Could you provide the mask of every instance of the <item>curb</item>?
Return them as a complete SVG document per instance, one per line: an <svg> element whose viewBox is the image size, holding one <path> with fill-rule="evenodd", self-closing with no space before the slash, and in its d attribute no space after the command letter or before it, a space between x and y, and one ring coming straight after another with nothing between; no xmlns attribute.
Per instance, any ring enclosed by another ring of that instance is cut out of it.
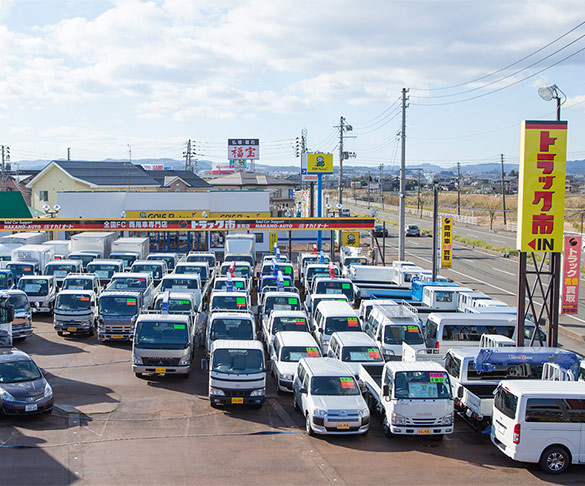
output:
<svg viewBox="0 0 585 486"><path fill-rule="evenodd" d="M585 343L585 335L579 333L565 327L561 325L559 325L559 333L565 336L577 341L581 343Z"/></svg>

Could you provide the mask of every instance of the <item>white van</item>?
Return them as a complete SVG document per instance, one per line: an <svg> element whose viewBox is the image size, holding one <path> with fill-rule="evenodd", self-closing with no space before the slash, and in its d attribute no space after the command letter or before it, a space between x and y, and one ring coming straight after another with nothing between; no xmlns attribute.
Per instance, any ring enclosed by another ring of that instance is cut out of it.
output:
<svg viewBox="0 0 585 486"><path fill-rule="evenodd" d="M509 381L503 380L495 392L493 412L493 424L490 435L492 443L510 458L521 462L538 463L545 472L552 474L559 474L565 472L570 464L585 464L585 383L571 383L560 381L555 382L538 380Z"/></svg>
<svg viewBox="0 0 585 486"><path fill-rule="evenodd" d="M320 351L313 337L310 333L301 331L281 331L275 336L273 349L270 356L270 366L277 385L277 391L293 392L293 379L299 360L303 358L314 357L321 357Z"/></svg>
<svg viewBox="0 0 585 486"><path fill-rule="evenodd" d="M360 364L372 366L377 365L381 370L385 362L377 343L372 338L362 331L348 332L334 333L331 338L327 356L337 359L345 364L353 373L357 380L359 377Z"/></svg>
<svg viewBox="0 0 585 486"><path fill-rule="evenodd" d="M315 325L314 334L324 356L327 352L328 348L328 344L332 334L336 332L355 331L360 331L359 320L356 312L347 302L333 301L322 301L316 308L314 320Z"/></svg>

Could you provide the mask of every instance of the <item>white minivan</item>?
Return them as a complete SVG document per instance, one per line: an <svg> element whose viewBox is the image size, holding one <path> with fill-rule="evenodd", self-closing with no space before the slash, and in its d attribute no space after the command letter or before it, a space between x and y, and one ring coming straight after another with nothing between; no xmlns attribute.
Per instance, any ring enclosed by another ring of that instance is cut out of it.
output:
<svg viewBox="0 0 585 486"><path fill-rule="evenodd" d="M347 302L335 301L323 301L319 303L315 312L314 321L315 326L314 331L315 338L320 347L323 354L326 355L328 350L328 344L332 334L336 332L355 331L360 331L359 320L356 312Z"/></svg>
<svg viewBox="0 0 585 486"><path fill-rule="evenodd" d="M556 381L528 380L509 381L503 380L495 392L493 415L493 425L491 429L491 441L505 454L516 461L538 463L545 472L552 474L559 474L567 470L570 464L585 464L585 383Z"/></svg>

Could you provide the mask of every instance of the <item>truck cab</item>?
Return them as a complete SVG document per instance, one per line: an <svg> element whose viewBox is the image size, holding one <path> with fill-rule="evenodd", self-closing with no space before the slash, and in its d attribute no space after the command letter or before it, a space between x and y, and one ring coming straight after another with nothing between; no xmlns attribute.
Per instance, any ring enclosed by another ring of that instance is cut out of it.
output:
<svg viewBox="0 0 585 486"><path fill-rule="evenodd" d="M273 310L300 311L301 307L300 297L297 293L287 292L268 292L264 294L261 302L258 308L258 323L264 328L267 326L270 315Z"/></svg>
<svg viewBox="0 0 585 486"><path fill-rule="evenodd" d="M87 274L95 274L99 279L102 285L107 285L111 278L114 273L119 273L124 271L124 260L106 259L99 260L94 260L87 265Z"/></svg>
<svg viewBox="0 0 585 486"><path fill-rule="evenodd" d="M269 354L272 354L272 348L274 340L277 334L281 332L288 331L306 332L310 334L309 324L306 316L304 312L299 310L294 311L290 310L272 310L269 320L265 321L266 325L262 328L264 341Z"/></svg>
<svg viewBox="0 0 585 486"><path fill-rule="evenodd" d="M342 294L346 296L349 303L354 307L358 303L359 297L359 291L350 279L344 278L332 278L328 276L319 276L314 278L312 287L309 295L312 294Z"/></svg>
<svg viewBox="0 0 585 486"><path fill-rule="evenodd" d="M344 363L346 367L352 371L357 380L359 378L359 372L360 364L376 365L382 368L385 362L381 351L376 342L372 338L362 331L354 331L350 332L345 332L335 333L331 336L327 356L338 360Z"/></svg>
<svg viewBox="0 0 585 486"><path fill-rule="evenodd" d="M23 276L18 282L18 289L24 291L27 295L33 307L33 312L43 312L52 313L57 293L57 287L55 277L51 276Z"/></svg>
<svg viewBox="0 0 585 486"><path fill-rule="evenodd" d="M169 291L173 291L191 294L195 302L196 308L199 312L202 304L202 294L200 278L198 274L184 274L182 275L171 274L164 276L161 282L160 289L161 292Z"/></svg>
<svg viewBox="0 0 585 486"><path fill-rule="evenodd" d="M85 273L78 274L70 273L63 281L61 290L86 290L93 291L98 297L101 292L102 288L101 283L99 279L96 275L92 274L83 274Z"/></svg>
<svg viewBox="0 0 585 486"><path fill-rule="evenodd" d="M329 301L321 301L317 307L314 318L315 326L313 332L316 340L320 347L323 354L326 355L328 350L328 345L332 334L336 332L360 331L359 320L356 312L347 302Z"/></svg>
<svg viewBox="0 0 585 486"><path fill-rule="evenodd" d="M457 312L466 312L467 308L476 307L477 302L481 300L493 300L489 296L480 292L466 292L458 294Z"/></svg>
<svg viewBox="0 0 585 486"><path fill-rule="evenodd" d="M245 262L249 264L253 269L255 266L255 258L250 254L241 254L226 254L223 261L224 263L239 262Z"/></svg>
<svg viewBox="0 0 585 486"><path fill-rule="evenodd" d="M221 264L220 271L220 276L226 276L228 270L233 269L233 277L240 277L249 279L251 281L253 278L253 267L247 262L239 261L234 262L225 262Z"/></svg>
<svg viewBox="0 0 585 486"><path fill-rule="evenodd" d="M83 271L86 271L87 267L90 262L94 260L103 258L103 256L100 252L96 251L77 251L75 252L71 252L68 256L68 260L77 260L81 262Z"/></svg>
<svg viewBox="0 0 585 486"><path fill-rule="evenodd" d="M366 300L362 300L359 308L358 315L362 324L362 327L369 317L371 311L375 305L386 306L395 306L399 305L396 301L389 299L370 299Z"/></svg>
<svg viewBox="0 0 585 486"><path fill-rule="evenodd" d="M304 275L302 283L304 288L307 293L309 293L312 286L313 279L318 276L329 277L330 275L330 269L328 264L308 264L305 269ZM339 276L340 272L338 267L334 265L333 270L335 276Z"/></svg>
<svg viewBox="0 0 585 486"><path fill-rule="evenodd" d="M15 288L15 282L13 274L10 270L6 269L0 269L0 290L9 290Z"/></svg>
<svg viewBox="0 0 585 486"><path fill-rule="evenodd" d="M176 265L174 272L177 275L190 275L195 274L200 277L202 288L202 298L206 297L210 287L211 287L211 283L215 275L215 269L210 269L209 265L205 262L181 262Z"/></svg>
<svg viewBox="0 0 585 486"><path fill-rule="evenodd" d="M187 292L167 291L158 294L155 300L153 308L155 311L163 313L180 314L189 316L191 323L191 327L194 328L195 319L197 315L197 306L196 301L192 294Z"/></svg>
<svg viewBox="0 0 585 486"><path fill-rule="evenodd" d="M251 312L249 296L246 292L213 291L210 297L209 308L211 313L222 311Z"/></svg>
<svg viewBox="0 0 585 486"><path fill-rule="evenodd" d="M133 359L133 371L137 377L141 377L145 374L155 374L160 375L175 374L180 375L184 378L188 378L194 351L193 336L190 318L184 315L174 314L142 314L137 319L134 333L132 353Z"/></svg>
<svg viewBox="0 0 585 486"><path fill-rule="evenodd" d="M219 405L250 405L260 409L266 398L266 374L264 350L262 344L255 340L248 341L236 340L215 340L211 346L209 362L205 360L201 363L204 369L209 368L209 397L211 406L215 407Z"/></svg>
<svg viewBox="0 0 585 486"><path fill-rule="evenodd" d="M153 284L156 288L159 285L163 277L167 275L168 271L167 265L165 261L161 260L136 260L132 265L130 272L135 273L149 273L153 280Z"/></svg>
<svg viewBox="0 0 585 486"><path fill-rule="evenodd" d="M150 254L144 259L149 260L162 260L166 262L169 272L173 272L177 264L182 261L182 257L176 253L155 252Z"/></svg>
<svg viewBox="0 0 585 486"><path fill-rule="evenodd" d="M98 302L98 339L101 341L128 341L132 339L134 332L135 323L143 308L143 297L141 292L126 290L106 290L100 294Z"/></svg>
<svg viewBox="0 0 585 486"><path fill-rule="evenodd" d="M72 335L77 335L82 334L93 335L96 329L98 312L97 309L97 299L96 295L93 291L79 290L63 290L57 295L54 310L54 327L60 337L66 332Z"/></svg>
<svg viewBox="0 0 585 486"><path fill-rule="evenodd" d="M60 287L66 276L72 273L78 274L82 273L83 267L81 260L58 260L60 261L49 262L45 267L42 274L49 276L49 275L54 277L56 281L58 286Z"/></svg>
<svg viewBox="0 0 585 486"><path fill-rule="evenodd" d="M14 317L12 321L12 340L23 340L25 339L33 334L32 321L32 312L28 297L22 290L12 289L10 290L4 290L0 291L1 295L7 297L7 304L14 306Z"/></svg>
<svg viewBox="0 0 585 486"><path fill-rule="evenodd" d="M205 341L208 355L211 350L213 342L220 339L227 340L244 340L248 341L257 339L258 335L255 321L252 314L240 312L215 312L211 314L207 325Z"/></svg>
<svg viewBox="0 0 585 486"><path fill-rule="evenodd" d="M231 279L233 290L238 291L244 291L250 294L249 280L245 278L233 277ZM226 277L215 277L214 283L212 291L227 291L228 287L228 283L229 279Z"/></svg>
<svg viewBox="0 0 585 486"><path fill-rule="evenodd" d="M300 253L297 258L297 263L299 279L302 282L304 278L305 267L309 264L314 263L320 263L321 255L314 253ZM323 263L328 264L331 259L327 256L323 255Z"/></svg>
<svg viewBox="0 0 585 486"><path fill-rule="evenodd" d="M40 265L36 262L31 262L15 261L10 260L6 265L6 269L10 270L12 273L15 281L19 282L18 281L22 276L27 275L38 275L40 272Z"/></svg>
<svg viewBox="0 0 585 486"><path fill-rule="evenodd" d="M215 269L217 265L216 255L212 252L189 252L186 259L187 262L206 262L210 269Z"/></svg>
<svg viewBox="0 0 585 486"><path fill-rule="evenodd" d="M110 283L107 288L107 290L132 290L141 292L143 295L143 304L146 309L151 308L154 301L155 293L152 277L149 273L138 273L130 272L128 273L117 273L112 276Z"/></svg>
<svg viewBox="0 0 585 486"><path fill-rule="evenodd" d="M307 295L304 303L305 311L309 319L310 328L313 333L315 326L315 313L318 306L320 302L325 301L331 301L344 302L348 303L347 298L344 294L311 294L309 299Z"/></svg>

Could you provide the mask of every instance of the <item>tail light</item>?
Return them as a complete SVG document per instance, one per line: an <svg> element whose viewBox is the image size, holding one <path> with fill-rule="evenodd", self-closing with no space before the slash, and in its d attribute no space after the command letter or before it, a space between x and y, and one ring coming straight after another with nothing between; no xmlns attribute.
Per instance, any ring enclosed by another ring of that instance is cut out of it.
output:
<svg viewBox="0 0 585 486"><path fill-rule="evenodd" d="M520 424L515 424L513 432L513 443L515 444L519 444L520 440L521 430Z"/></svg>
<svg viewBox="0 0 585 486"><path fill-rule="evenodd" d="M439 352L439 347L440 345L438 341L435 344L435 354L438 354Z"/></svg>

